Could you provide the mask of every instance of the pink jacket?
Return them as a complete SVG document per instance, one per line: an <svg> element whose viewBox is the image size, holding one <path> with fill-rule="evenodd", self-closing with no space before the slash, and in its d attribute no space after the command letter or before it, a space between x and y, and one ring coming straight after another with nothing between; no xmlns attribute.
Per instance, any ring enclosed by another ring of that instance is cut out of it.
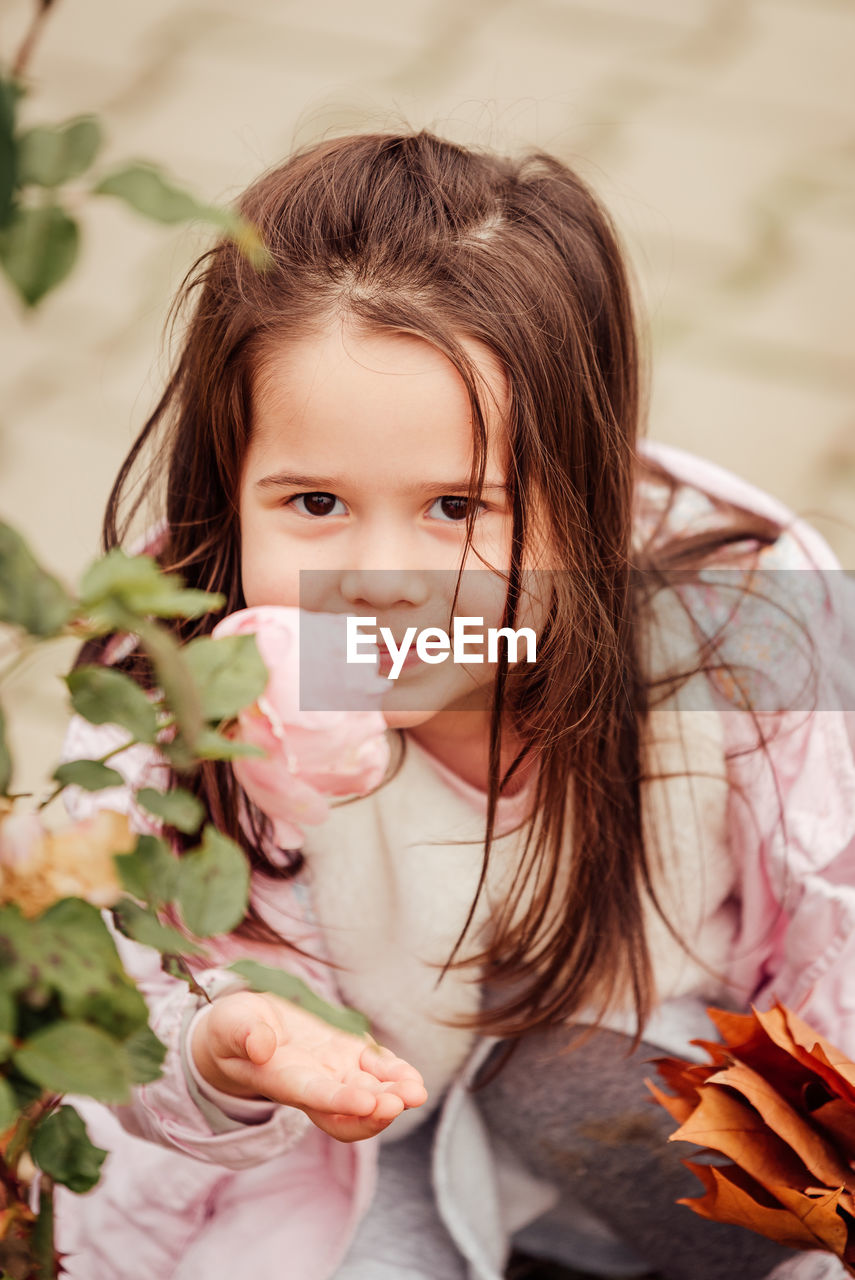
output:
<svg viewBox="0 0 855 1280"><path fill-rule="evenodd" d="M372 1196L378 1140L345 1145L328 1138L286 1106L235 1121L197 1092L183 1056L183 1034L201 1002L183 984L163 974L155 952L117 936L126 967L144 987L153 1028L169 1049L162 1078L137 1090L132 1105L111 1111L85 1099L75 1099L94 1141L111 1152L101 1184L83 1198L58 1189L58 1241L72 1280L168 1280L230 1280L244 1273L246 1240L264 1240L263 1260L253 1279L325 1280L334 1273ZM818 712L793 711L778 717L768 756L743 750L753 742L753 724L746 714L722 709L729 783L727 843L736 867L739 922L729 975L737 994L765 1005L777 996L855 1058L855 717L834 708L855 703L853 671L827 661ZM434 1179L440 1212L477 1280L500 1280L510 1232L549 1206L549 1190L513 1168L494 1178L494 1159L466 1084L494 1042L483 1039L444 1097L435 1147ZM838 586L837 562L819 535L772 499L717 467L668 447L645 446L684 482L692 517L704 501L697 488L789 523L791 529L767 555L767 567L807 571L822 588L833 581L835 597L823 605L822 639L829 653L840 643L846 608L855 611ZM251 892L258 907L278 931L321 956L324 946L306 917L298 886L255 875ZM327 998L338 999L332 972L325 965L225 938L216 940L220 965L247 953L298 972ZM196 975L212 997L236 985L224 968L215 966ZM87 726L69 743L68 754L91 755ZM140 755L133 768L138 778L156 766ZM116 793L100 793L96 801L116 807ZM787 830L779 824L779 801L783 803ZM471 1169L482 1170L474 1189Z"/></svg>

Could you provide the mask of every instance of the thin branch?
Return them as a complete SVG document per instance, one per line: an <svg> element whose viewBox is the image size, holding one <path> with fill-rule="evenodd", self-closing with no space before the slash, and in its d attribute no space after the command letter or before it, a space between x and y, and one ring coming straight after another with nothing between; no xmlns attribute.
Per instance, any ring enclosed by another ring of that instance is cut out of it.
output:
<svg viewBox="0 0 855 1280"><path fill-rule="evenodd" d="M13 79L21 79L23 76L36 44L49 11L53 6L56 0L36 0L36 10L13 63L11 73Z"/></svg>

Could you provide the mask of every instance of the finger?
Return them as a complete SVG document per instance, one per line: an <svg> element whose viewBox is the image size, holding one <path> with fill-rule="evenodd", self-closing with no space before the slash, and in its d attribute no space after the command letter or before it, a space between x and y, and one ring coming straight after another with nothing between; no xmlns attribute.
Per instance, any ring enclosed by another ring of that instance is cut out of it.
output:
<svg viewBox="0 0 855 1280"><path fill-rule="evenodd" d="M409 1109L419 1107L427 1101L428 1093L423 1084L417 1080L407 1080L403 1081L392 1081L381 1084L378 1089L378 1094L390 1094L401 1099L404 1106Z"/></svg>
<svg viewBox="0 0 855 1280"><path fill-rule="evenodd" d="M269 1085L274 1091L271 1096L307 1111L311 1109L326 1114L338 1113L358 1117L370 1116L375 1109L376 1100L374 1092L358 1083L343 1083L301 1068L282 1068L271 1075Z"/></svg>
<svg viewBox="0 0 855 1280"><path fill-rule="evenodd" d="M370 1072L382 1081L396 1081L411 1080L423 1084L422 1076L410 1063L394 1054L391 1050L376 1044L370 1044L364 1048L360 1057L360 1065L363 1070Z"/></svg>
<svg viewBox="0 0 855 1280"><path fill-rule="evenodd" d="M244 1045L246 1056L254 1065L264 1065L272 1058L277 1046L277 1036L273 1027L265 1021L259 1019L254 1024L245 1038Z"/></svg>
<svg viewBox="0 0 855 1280"><path fill-rule="evenodd" d="M353 1142L373 1137L389 1126L391 1119L378 1120L374 1117L362 1118L324 1113L307 1110L306 1113L313 1124L340 1142Z"/></svg>
<svg viewBox="0 0 855 1280"><path fill-rule="evenodd" d="M384 1127L404 1111L404 1102L397 1094L389 1092L377 1096L374 1110L369 1119L376 1124L380 1124Z"/></svg>
<svg viewBox="0 0 855 1280"><path fill-rule="evenodd" d="M209 1045L211 1053L220 1058L233 1058L248 1059L252 1062L262 1064L270 1059L276 1047L277 1040L274 1028L263 1018L251 1013L235 1014L234 1010L224 1010L224 1016L218 1016L219 1012L215 1007L209 1016Z"/></svg>

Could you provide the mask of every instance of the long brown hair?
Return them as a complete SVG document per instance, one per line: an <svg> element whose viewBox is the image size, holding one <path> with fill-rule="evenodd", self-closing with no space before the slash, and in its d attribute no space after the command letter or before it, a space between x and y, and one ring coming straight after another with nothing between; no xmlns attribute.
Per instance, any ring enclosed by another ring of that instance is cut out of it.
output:
<svg viewBox="0 0 855 1280"><path fill-rule="evenodd" d="M728 542L773 542L779 526L735 509L723 514L721 530L678 545L654 531L645 547L632 549L633 519L640 479L658 470L636 453L641 411L640 363L629 283L614 229L592 192L567 166L545 153L510 159L468 150L424 133L345 136L305 149L252 184L239 208L258 227L272 258L268 270L256 271L229 240L220 242L198 261L178 298L192 309L174 374L118 476L105 518L104 548L118 545L150 487L136 479L148 452L151 477L166 471L164 567L181 571L190 585L225 594L228 612L242 607L237 492L252 425L253 375L271 347L339 315L367 327L419 335L447 355L468 388L474 427L473 498L479 497L487 443L481 391L461 339L477 339L497 357L509 380L513 547L509 583L519 583L535 495L543 497L563 564L536 664L510 672L501 663L494 691L483 883L493 842L497 800L525 756L536 758L535 821L529 825L514 896L529 894L521 918L511 902L497 912L492 940L477 960L508 997L478 1017L481 1028L508 1035L563 1020L584 1006L603 1012L629 990L641 1027L654 995L643 920L645 897L655 900L654 877L641 832L641 735L651 698L638 651L644 601L633 585L635 570L701 563ZM257 845L239 830L235 785L227 768L209 766L195 782L215 821L243 842L254 865L271 870ZM503 715L525 745L502 777L500 768ZM210 617L176 627L184 639L213 627ZM241 926L251 936L265 935L257 917ZM473 500L466 529L472 537Z"/></svg>

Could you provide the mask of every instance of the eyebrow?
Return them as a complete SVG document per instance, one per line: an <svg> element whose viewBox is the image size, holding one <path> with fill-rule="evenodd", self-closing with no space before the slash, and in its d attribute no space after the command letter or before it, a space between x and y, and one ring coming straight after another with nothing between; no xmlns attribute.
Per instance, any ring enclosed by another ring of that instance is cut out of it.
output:
<svg viewBox="0 0 855 1280"><path fill-rule="evenodd" d="M347 486L348 480L343 476L316 476L301 474L280 472L263 477L257 481L255 487L263 490L276 488L297 487L319 492L334 492ZM418 481L403 487L402 492L409 494L414 494L429 490L447 493L469 490L469 477L465 479L446 482ZM501 483L485 483L482 487L484 491L505 491L507 486Z"/></svg>

